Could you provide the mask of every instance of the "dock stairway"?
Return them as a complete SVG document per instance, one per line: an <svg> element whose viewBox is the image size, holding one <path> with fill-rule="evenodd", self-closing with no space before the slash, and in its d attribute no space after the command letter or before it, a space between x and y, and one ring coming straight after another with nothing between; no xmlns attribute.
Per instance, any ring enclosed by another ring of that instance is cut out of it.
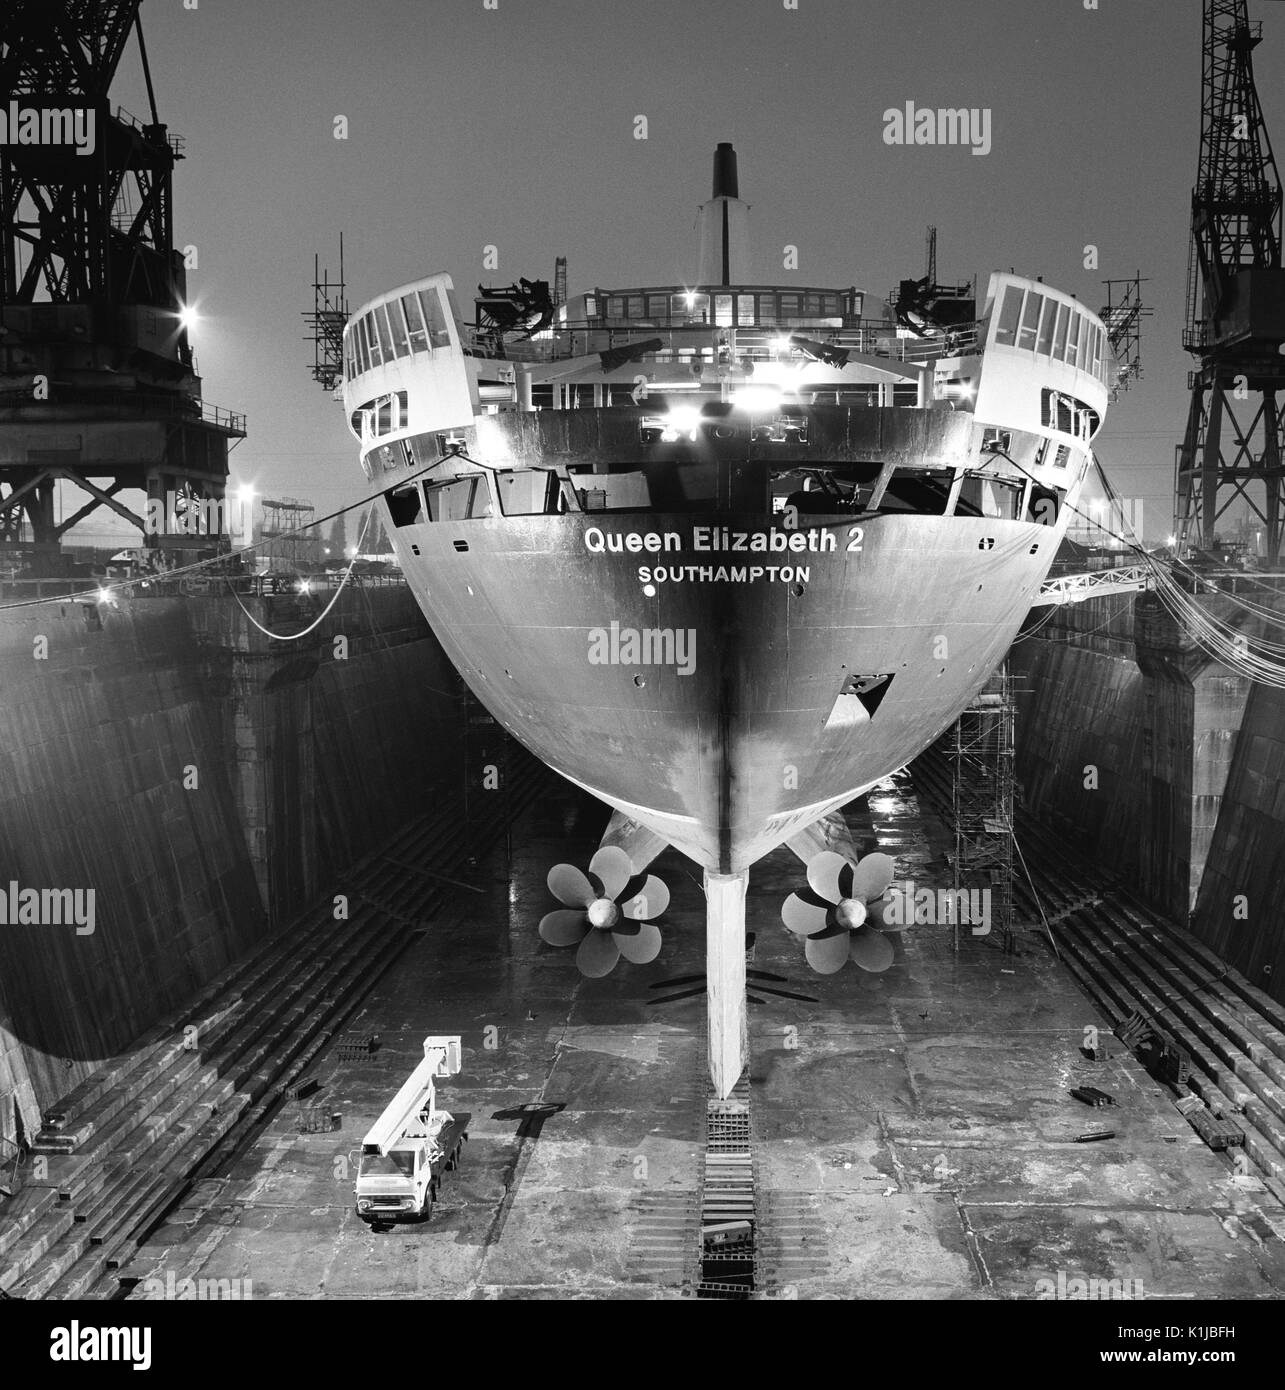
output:
<svg viewBox="0 0 1285 1390"><path fill-rule="evenodd" d="M451 897L451 878L470 857L504 839L506 823L554 777L533 757L515 754L507 793L474 817L470 834L453 800L415 822L344 874L351 908L348 920L335 921L330 893L210 983L195 999L159 1023L46 1111L18 1192L0 1207L0 1291L14 1298L110 1298L120 1295L120 1272L146 1235L195 1183L211 1176L263 1127L317 1057L344 1028L368 990Z"/></svg>

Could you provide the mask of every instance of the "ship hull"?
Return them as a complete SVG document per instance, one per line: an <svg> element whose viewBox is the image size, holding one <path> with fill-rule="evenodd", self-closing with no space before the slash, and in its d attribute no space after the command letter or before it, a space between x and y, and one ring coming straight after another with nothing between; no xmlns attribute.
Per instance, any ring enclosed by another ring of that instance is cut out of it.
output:
<svg viewBox="0 0 1285 1390"><path fill-rule="evenodd" d="M1033 523L906 514L803 524L795 547L760 514L579 514L401 526L394 541L407 578L437 636L475 694L505 728L555 770L647 825L711 872L736 875L794 834L908 762L953 722L1003 658L1051 562L1057 531ZM873 700L851 693L878 676Z"/></svg>

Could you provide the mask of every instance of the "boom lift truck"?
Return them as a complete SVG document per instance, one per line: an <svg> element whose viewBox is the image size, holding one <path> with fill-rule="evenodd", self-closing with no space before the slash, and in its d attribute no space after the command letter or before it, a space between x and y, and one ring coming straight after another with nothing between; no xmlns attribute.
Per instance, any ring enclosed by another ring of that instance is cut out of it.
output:
<svg viewBox="0 0 1285 1390"><path fill-rule="evenodd" d="M428 1219L437 1195L441 1173L458 1167L462 1143L467 1137L468 1113L455 1116L435 1106L435 1079L456 1075L461 1069L461 1037L457 1035L425 1038L424 1057L366 1135L362 1145L355 1188L356 1211L359 1218L374 1226L404 1219Z"/></svg>

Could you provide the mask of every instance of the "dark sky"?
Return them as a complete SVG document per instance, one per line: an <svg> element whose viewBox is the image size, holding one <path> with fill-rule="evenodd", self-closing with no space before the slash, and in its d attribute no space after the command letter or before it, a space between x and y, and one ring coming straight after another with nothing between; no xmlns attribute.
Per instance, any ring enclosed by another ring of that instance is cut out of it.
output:
<svg viewBox="0 0 1285 1390"><path fill-rule="evenodd" d="M570 289L682 282L695 270L694 208L708 193L713 145L730 139L739 153L741 195L751 203L756 279L863 288L882 298L900 277L922 275L926 224L938 226L940 279L951 281L1011 266L1074 292L1096 309L1104 301L1100 280L1143 272L1156 313L1146 326L1145 377L1111 411L1098 449L1122 494L1145 498L1149 534L1168 530L1174 447L1186 422L1188 357L1181 349L1191 187L1199 149L1200 0L1049 0L799 0L795 11L778 0L495 0L288 0L146 0L142 14L161 118L187 141L175 178L176 241L200 248L188 288L203 317L193 336L209 401L248 413L249 437L233 453L234 480L332 508L359 497L361 477L341 410L311 380L301 312L310 306L313 250L336 270L338 233L345 233L350 304L427 273L450 272L467 306L478 279L552 278L555 255L568 256ZM905 103L991 108L992 150L982 158L963 148L884 145L882 112ZM1267 33L1254 59L1269 126L1285 148L1285 6L1250 0ZM142 116L147 110L132 44L113 98ZM784 244L799 246L798 275L780 270ZM499 247L499 271L482 271L483 246ZM1100 270L1082 267L1086 243L1100 247ZM334 117L348 116L349 139L333 139ZM633 138L637 114L648 116L649 139Z"/></svg>

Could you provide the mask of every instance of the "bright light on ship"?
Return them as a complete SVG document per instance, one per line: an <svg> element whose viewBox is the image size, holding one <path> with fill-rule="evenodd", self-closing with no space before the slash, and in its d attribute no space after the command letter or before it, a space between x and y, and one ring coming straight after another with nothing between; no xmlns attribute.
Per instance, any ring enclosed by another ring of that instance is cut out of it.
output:
<svg viewBox="0 0 1285 1390"><path fill-rule="evenodd" d="M112 591L108 588L104 586L99 586L97 590L97 603L111 603L113 599Z"/></svg>
<svg viewBox="0 0 1285 1390"><path fill-rule="evenodd" d="M749 386L737 390L732 397L732 403L737 407L746 411L759 413L778 409L782 402L782 392L766 386Z"/></svg>
<svg viewBox="0 0 1285 1390"><path fill-rule="evenodd" d="M675 406L668 411L665 420L665 426L661 436L663 442L675 442L681 434L685 434L693 443L697 440L701 416L698 408L691 406Z"/></svg>
<svg viewBox="0 0 1285 1390"><path fill-rule="evenodd" d="M781 353L789 351L791 347L790 338L785 335L779 335L773 339L772 345L776 352Z"/></svg>
<svg viewBox="0 0 1285 1390"><path fill-rule="evenodd" d="M302 579L298 581L297 590L301 595L308 595L311 591L311 585L309 579Z"/></svg>

